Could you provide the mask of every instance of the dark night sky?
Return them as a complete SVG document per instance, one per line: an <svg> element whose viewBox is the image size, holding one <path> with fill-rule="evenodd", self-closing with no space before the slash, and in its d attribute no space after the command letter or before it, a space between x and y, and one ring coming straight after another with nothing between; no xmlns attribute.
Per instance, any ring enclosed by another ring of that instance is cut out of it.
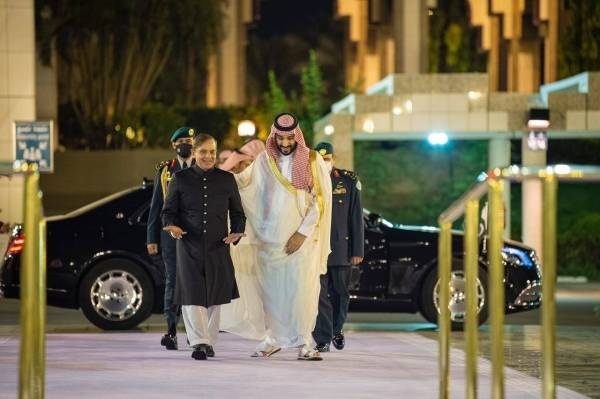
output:
<svg viewBox="0 0 600 399"><path fill-rule="evenodd" d="M262 37L267 37L289 33L303 32L317 29L322 26L324 21L330 21L333 17L333 0L260 0L260 19L257 24L256 28L256 33Z"/></svg>

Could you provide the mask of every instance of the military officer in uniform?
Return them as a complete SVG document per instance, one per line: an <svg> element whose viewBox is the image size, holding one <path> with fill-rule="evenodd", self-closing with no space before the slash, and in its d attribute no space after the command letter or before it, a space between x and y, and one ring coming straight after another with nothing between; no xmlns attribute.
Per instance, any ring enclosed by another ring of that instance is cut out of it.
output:
<svg viewBox="0 0 600 399"><path fill-rule="evenodd" d="M179 309L173 305L173 298L175 285L176 265L175 240L162 230L160 216L169 183L175 172L188 167L193 164L192 151L192 144L195 131L189 127L179 127L171 136L172 146L176 153L176 157L159 163L156 167L156 175L154 181L153 192L147 225L147 250L150 256L156 256L160 252L165 268L164 314L167 324L167 333L161 338L161 345L170 350L177 350L176 328L179 317Z"/></svg>
<svg viewBox="0 0 600 399"><path fill-rule="evenodd" d="M192 167L175 174L169 186L162 212L162 220L164 228L176 241L177 267L174 303L181 305L183 318L189 343L193 347L192 358L202 360L214 356L214 347L219 333L220 305L228 303L239 296L234 269L230 254L230 244L235 244L244 234L246 220L235 178L231 173L215 168L216 152L216 141L211 135L199 134L194 138L193 151L195 163Z"/></svg>
<svg viewBox="0 0 600 399"><path fill-rule="evenodd" d="M354 172L333 167L335 159L333 147L330 143L322 142L315 147L329 167L332 183L332 190L331 249L327 263L327 273L321 276L321 289L319 299L319 309L313 336L317 345L315 349L321 352L328 352L330 341L338 351L345 347L345 338L343 334L343 326L347 316L349 301L349 285L351 270L351 265L361 264L364 254L364 231L361 198L361 184Z"/></svg>

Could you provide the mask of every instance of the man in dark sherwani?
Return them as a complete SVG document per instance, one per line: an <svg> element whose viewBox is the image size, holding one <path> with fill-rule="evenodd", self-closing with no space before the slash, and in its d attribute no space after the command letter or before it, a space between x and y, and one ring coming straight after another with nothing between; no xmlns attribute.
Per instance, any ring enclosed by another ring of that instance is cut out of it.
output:
<svg viewBox="0 0 600 399"><path fill-rule="evenodd" d="M360 190L361 184L354 172L333 167L335 159L333 147L330 143L322 142L315 147L329 166L332 183L332 191L331 250L327 263L327 273L321 276L321 289L319 299L319 309L313 336L317 345L315 349L321 352L328 352L330 341L338 351L345 347L345 338L343 332L343 326L347 316L350 296L348 287L351 273L351 265L357 265L362 262L364 254L364 230Z"/></svg>
<svg viewBox="0 0 600 399"><path fill-rule="evenodd" d="M153 192L147 225L147 251L150 256L158 256L159 250L165 269L164 314L167 324L167 332L161 339L161 345L170 350L176 350L178 346L176 333L179 319L179 310L173 303L176 268L176 248L175 241L167 232L163 231L160 216L169 183L175 172L193 165L192 150L193 137L195 133L191 127L180 127L173 132L170 140L177 156L172 159L160 162L156 167L156 174L153 187Z"/></svg>
<svg viewBox="0 0 600 399"><path fill-rule="evenodd" d="M163 229L176 239L177 265L175 296L175 303L181 305L184 322L189 343L193 348L192 358L199 360L214 356L213 346L216 342L219 330L220 305L239 297L229 245L237 242L244 234L246 220L236 182L231 173L215 168L217 146L214 137L204 134L198 134L194 139L193 148L194 166L176 173L170 183L162 212ZM228 224L228 216L230 221L230 230Z"/></svg>

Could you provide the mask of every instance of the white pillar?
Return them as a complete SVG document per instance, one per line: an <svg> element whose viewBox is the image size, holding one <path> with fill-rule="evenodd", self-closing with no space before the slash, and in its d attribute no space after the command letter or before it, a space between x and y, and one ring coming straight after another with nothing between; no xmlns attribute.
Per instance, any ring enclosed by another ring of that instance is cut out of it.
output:
<svg viewBox="0 0 600 399"><path fill-rule="evenodd" d="M539 257L542 258L542 182L538 179L529 179L522 182L522 239L524 243L535 249ZM522 166L546 166L546 151L533 151L529 149L526 136L522 140Z"/></svg>
<svg viewBox="0 0 600 399"><path fill-rule="evenodd" d="M209 63L207 95L207 106L232 105L243 105L246 100L246 65L247 23L252 22L252 2L248 0L232 0L227 2L224 7L225 21L224 25L225 31L225 37L219 44L215 55L211 56Z"/></svg>
<svg viewBox="0 0 600 399"><path fill-rule="evenodd" d="M503 168L509 166L511 162L511 155L510 140L507 138L495 138L488 141L488 169L499 168ZM508 182L504 186L503 201L505 208L505 224L504 237L510 239L511 224L510 222L511 210L510 204L511 192L511 188Z"/></svg>
<svg viewBox="0 0 600 399"><path fill-rule="evenodd" d="M426 73L428 69L428 45L429 29L427 0L399 0L394 3L393 13L394 27L394 38L396 43L395 62L396 72L414 74Z"/></svg>
<svg viewBox="0 0 600 399"><path fill-rule="evenodd" d="M13 122L21 120L26 121L36 120L35 89L35 41L34 18L34 0L14 0L9 2L0 0L0 159L10 161L13 157ZM23 180L21 176L14 176L10 178L0 176L0 220L9 223L21 222L23 217Z"/></svg>

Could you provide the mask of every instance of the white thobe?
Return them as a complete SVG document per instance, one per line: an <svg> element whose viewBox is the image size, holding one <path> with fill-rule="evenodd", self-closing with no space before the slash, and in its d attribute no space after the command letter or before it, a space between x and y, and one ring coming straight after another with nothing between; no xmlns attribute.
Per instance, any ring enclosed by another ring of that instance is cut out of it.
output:
<svg viewBox="0 0 600 399"><path fill-rule="evenodd" d="M318 310L318 300L320 288L319 275L323 274L330 248L331 194L331 180L321 156L315 153L312 163L313 189L309 192L295 189L291 184L293 156L281 156L277 168L265 152L258 156L254 163L243 172L236 176L247 220L246 231L248 235L240 243L244 256L236 256L232 254L241 298L223 306L221 329L251 338L262 339L258 349L273 346L285 348L314 344L312 336ZM285 244L296 231L307 237L298 251L288 255L285 251ZM231 322L237 312L237 319L243 319L243 324ZM243 298L253 298L258 300L248 301ZM241 331L240 327L245 325L245 330Z"/></svg>

